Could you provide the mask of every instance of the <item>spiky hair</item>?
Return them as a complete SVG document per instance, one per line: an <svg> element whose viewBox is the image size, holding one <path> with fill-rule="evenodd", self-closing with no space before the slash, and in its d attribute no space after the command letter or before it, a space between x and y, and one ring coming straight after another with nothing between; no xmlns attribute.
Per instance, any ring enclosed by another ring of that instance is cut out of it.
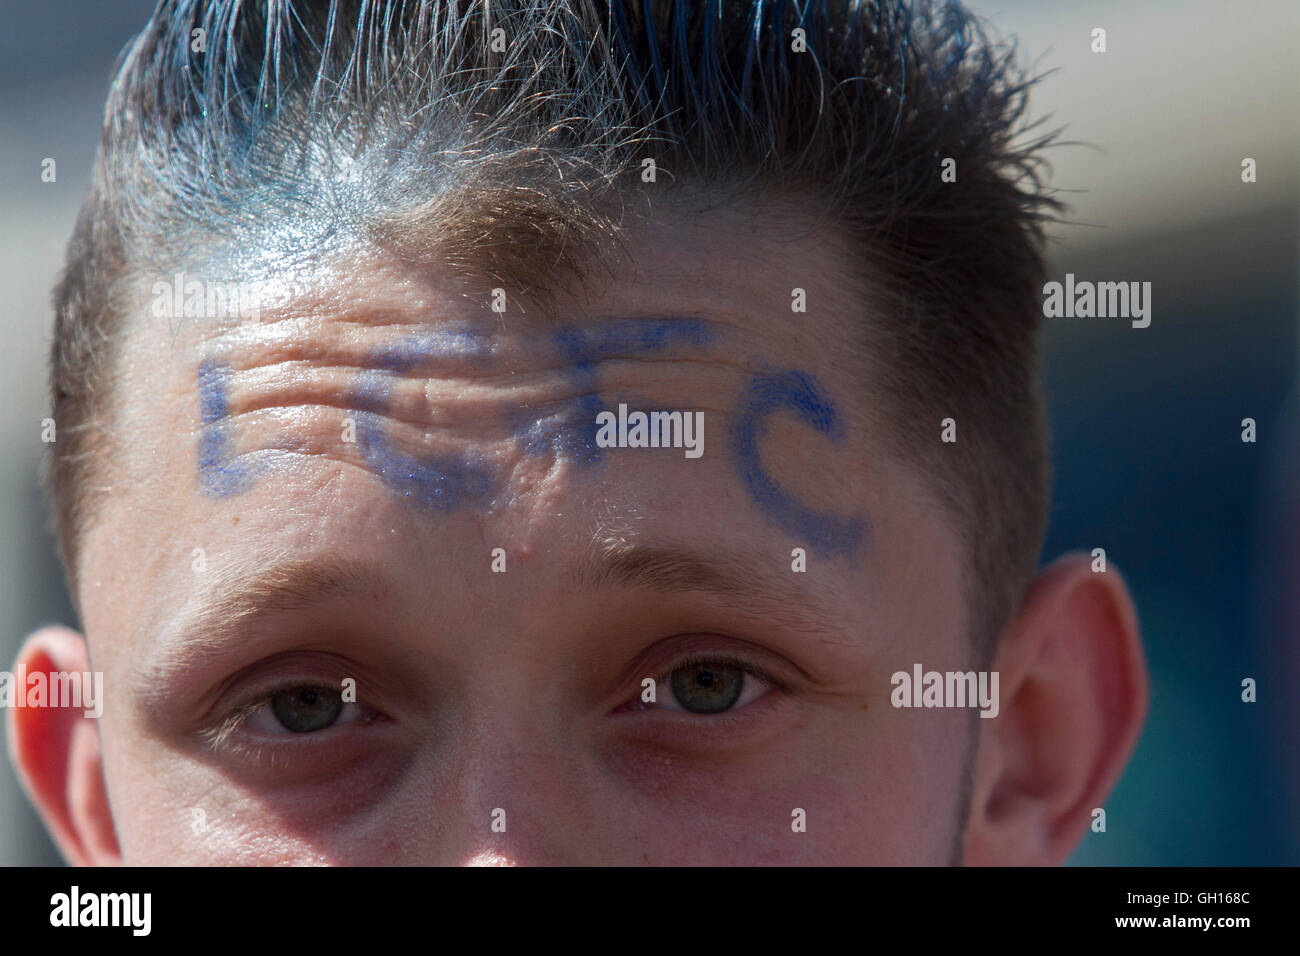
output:
<svg viewBox="0 0 1300 956"><path fill-rule="evenodd" d="M715 196L802 195L835 214L827 222L850 246L875 306L857 319L873 372L864 383L893 423L890 447L921 474L957 521L972 556L968 588L973 623L982 633L996 628L1035 565L1042 536L1047 482L1035 363L1042 227L1060 207L1044 186L1040 151L1052 137L1029 138L1024 121L1030 79L1018 67L1014 47L996 40L958 3L845 0L261 0L164 0L123 55L111 87L95 173L57 292L51 395L61 434L48 471L61 551L75 590L77 539L110 475L112 390L131 275L200 259L224 244L246 246L287 216L306 224L284 256L316 257L338 248L379 242L483 278L539 288L579 271L586 252L620 232L631 196L652 207L634 173L652 157L670 185L711 189ZM961 443L938 447L938 422L949 415L962 419ZM940 177L947 160L957 181Z"/></svg>

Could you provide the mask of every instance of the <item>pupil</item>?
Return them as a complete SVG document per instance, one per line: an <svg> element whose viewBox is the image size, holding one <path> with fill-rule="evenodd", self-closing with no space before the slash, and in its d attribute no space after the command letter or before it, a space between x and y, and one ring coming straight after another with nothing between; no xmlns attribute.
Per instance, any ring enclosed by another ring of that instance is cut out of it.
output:
<svg viewBox="0 0 1300 956"><path fill-rule="evenodd" d="M671 675L672 694L685 710L699 714L711 714L723 712L731 708L740 696L744 681L744 671L736 667L720 664L710 664L706 666L693 666L680 668Z"/></svg>
<svg viewBox="0 0 1300 956"><path fill-rule="evenodd" d="M284 728L295 733L308 733L326 729L338 719L343 707L341 695L330 693L321 688L308 687L279 692L272 697L272 709L277 719Z"/></svg>

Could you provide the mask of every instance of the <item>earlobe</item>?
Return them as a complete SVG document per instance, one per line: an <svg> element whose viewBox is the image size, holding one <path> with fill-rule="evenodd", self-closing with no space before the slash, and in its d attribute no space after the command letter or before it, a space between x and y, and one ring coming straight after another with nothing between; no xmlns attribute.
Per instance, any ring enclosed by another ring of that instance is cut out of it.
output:
<svg viewBox="0 0 1300 956"><path fill-rule="evenodd" d="M104 782L100 741L95 718L84 716L89 707L60 706L52 693L45 694L42 706L13 706L8 715L8 742L11 759L18 775L65 859L73 865L115 865L121 862ZM28 674L86 674L91 672L85 640L79 633L63 627L46 627L26 638L14 666L14 693L27 700ZM46 677L46 689L56 686ZM102 700L95 700L95 708L102 708Z"/></svg>
<svg viewBox="0 0 1300 956"><path fill-rule="evenodd" d="M996 719L981 721L971 803L966 828L964 862L971 865L1055 865L1065 860L1087 832L1094 808L1101 807L1131 755L1147 712L1148 686L1135 612L1126 586L1114 568L1095 573L1087 556L1069 555L1044 570L1031 587L1017 617L1002 636L992 669L1000 672L1003 708Z"/></svg>

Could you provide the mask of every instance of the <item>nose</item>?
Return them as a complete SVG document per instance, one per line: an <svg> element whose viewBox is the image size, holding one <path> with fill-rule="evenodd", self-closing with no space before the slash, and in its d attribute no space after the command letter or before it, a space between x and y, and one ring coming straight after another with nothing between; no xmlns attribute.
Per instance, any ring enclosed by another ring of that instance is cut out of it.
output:
<svg viewBox="0 0 1300 956"><path fill-rule="evenodd" d="M518 865L516 861L510 857L493 851L484 851L470 858L464 865L471 867L506 866L513 866Z"/></svg>
<svg viewBox="0 0 1300 956"><path fill-rule="evenodd" d="M424 808L415 844L422 858L411 862L471 866L576 865L598 862L590 857L590 835L594 801L591 781L600 775L585 765L579 751L552 737L552 729L531 714L508 718L499 712L488 721L464 730L449 761L429 761L434 780L426 792L432 794L433 804Z"/></svg>

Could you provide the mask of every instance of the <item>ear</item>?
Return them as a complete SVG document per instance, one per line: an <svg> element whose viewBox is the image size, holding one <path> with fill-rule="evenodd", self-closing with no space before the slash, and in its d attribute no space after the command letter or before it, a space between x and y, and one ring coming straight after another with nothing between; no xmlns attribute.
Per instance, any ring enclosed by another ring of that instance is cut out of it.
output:
<svg viewBox="0 0 1300 956"><path fill-rule="evenodd" d="M1031 586L1017 618L1002 636L992 669L999 671L1003 702L998 717L979 720L979 741L962 858L967 865L1057 865L1065 860L1087 832L1094 808L1101 806L1130 757L1146 715L1148 686L1135 612L1126 585L1114 568L1095 573L1087 556L1070 554L1044 570Z"/></svg>
<svg viewBox="0 0 1300 956"><path fill-rule="evenodd" d="M97 719L84 716L85 708L15 706L9 711L8 740L10 755L19 777L64 858L73 865L121 865L121 856L113 825L104 781ZM46 627L27 637L14 666L15 694L25 699L28 673L89 673L87 644L81 634L63 627Z"/></svg>

